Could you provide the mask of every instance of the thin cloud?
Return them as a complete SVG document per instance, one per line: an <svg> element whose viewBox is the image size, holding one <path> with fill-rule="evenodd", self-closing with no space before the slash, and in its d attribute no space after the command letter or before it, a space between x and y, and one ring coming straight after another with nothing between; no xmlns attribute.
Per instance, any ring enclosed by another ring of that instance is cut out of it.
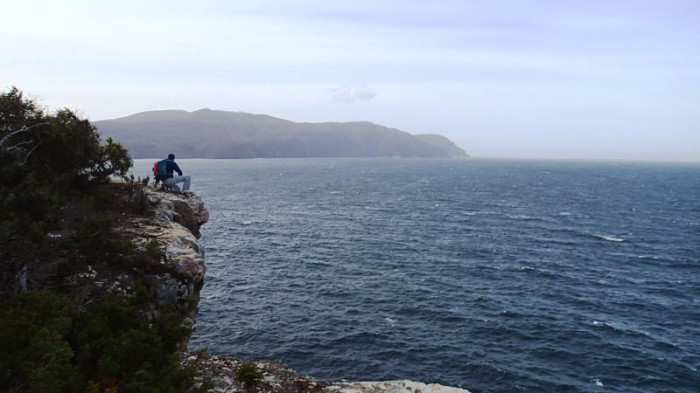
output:
<svg viewBox="0 0 700 393"><path fill-rule="evenodd" d="M355 86L342 86L330 89L331 99L335 102L342 103L365 102L371 100L378 94L365 85L357 85Z"/></svg>

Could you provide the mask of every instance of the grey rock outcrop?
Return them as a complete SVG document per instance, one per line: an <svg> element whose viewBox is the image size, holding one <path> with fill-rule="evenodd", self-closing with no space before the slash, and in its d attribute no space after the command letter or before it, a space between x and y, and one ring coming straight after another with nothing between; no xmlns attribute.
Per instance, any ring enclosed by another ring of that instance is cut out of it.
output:
<svg viewBox="0 0 700 393"><path fill-rule="evenodd" d="M200 197L192 193L182 194L165 193L149 188L144 189L146 199L153 210L153 217L136 217L118 230L128 237L139 249L159 252L161 256L159 269L146 275L144 279L152 283L155 289L157 302L161 304L169 303L189 311L189 319L187 323L194 323L199 294L204 284L205 269L204 251L197 241L201 237L200 228L209 219L209 213Z"/></svg>
<svg viewBox="0 0 700 393"><path fill-rule="evenodd" d="M255 366L262 374L262 379L254 391L260 393L287 393L291 392L302 393L470 393L469 390L436 384L427 384L406 380L363 382L350 382L346 381L334 382L318 380L298 373L284 364L272 361L255 361ZM244 361L230 357L213 355L205 353L186 354L183 363L196 368L198 372L195 382L195 387L201 387L205 381L209 384L209 393L221 393L244 392L245 389L238 380L235 371Z"/></svg>
<svg viewBox="0 0 700 393"><path fill-rule="evenodd" d="M199 228L208 221L209 213L200 197L191 192L186 192L182 194L166 193L150 189L146 189L146 197L149 203L155 207L156 216L163 224L173 223L177 223L190 230L196 238L200 238L201 234Z"/></svg>
<svg viewBox="0 0 700 393"><path fill-rule="evenodd" d="M329 393L420 393L470 393L468 390L455 387L451 387L437 384L428 384L407 380L398 380L394 381L357 382L347 382L337 383L325 389Z"/></svg>

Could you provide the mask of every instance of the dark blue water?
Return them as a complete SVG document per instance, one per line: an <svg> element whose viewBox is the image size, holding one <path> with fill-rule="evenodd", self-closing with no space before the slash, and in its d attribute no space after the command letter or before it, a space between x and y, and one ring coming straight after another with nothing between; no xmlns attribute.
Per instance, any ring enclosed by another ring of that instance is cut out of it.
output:
<svg viewBox="0 0 700 393"><path fill-rule="evenodd" d="M182 160L181 167L194 176L193 189L204 198L212 219L203 229L208 271L192 346L245 358L278 359L315 378L359 380L411 379L467 388L475 392L700 392L700 165L522 161L342 160Z"/></svg>

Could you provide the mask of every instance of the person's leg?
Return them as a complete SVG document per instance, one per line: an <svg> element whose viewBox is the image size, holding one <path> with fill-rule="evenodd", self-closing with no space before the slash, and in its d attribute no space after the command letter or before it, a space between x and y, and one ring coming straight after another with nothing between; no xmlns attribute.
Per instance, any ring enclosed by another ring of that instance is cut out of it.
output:
<svg viewBox="0 0 700 393"><path fill-rule="evenodd" d="M183 185L183 191L186 191L190 189L191 181L191 176L187 175L183 176L182 176L184 184Z"/></svg>
<svg viewBox="0 0 700 393"><path fill-rule="evenodd" d="M171 177L173 178L169 178L163 181L164 184L170 187L171 187L172 191L177 192L181 191L180 190L179 186L175 183L178 183L177 179L180 177Z"/></svg>
<svg viewBox="0 0 700 393"><path fill-rule="evenodd" d="M190 189L191 182L191 178L188 174L184 176L178 176L171 178L165 180L165 183L173 188L173 191L178 192L180 191L180 187L175 184L180 183L184 183L183 186L183 191L186 191Z"/></svg>

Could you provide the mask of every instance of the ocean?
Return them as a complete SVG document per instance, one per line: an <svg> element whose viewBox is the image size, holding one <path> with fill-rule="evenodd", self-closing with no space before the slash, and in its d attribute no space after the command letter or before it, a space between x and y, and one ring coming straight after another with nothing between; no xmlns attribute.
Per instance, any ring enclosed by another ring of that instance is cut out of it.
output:
<svg viewBox="0 0 700 393"><path fill-rule="evenodd" d="M324 159L177 160L183 170L194 177L192 190L203 198L212 218L202 229L208 270L195 331L189 347L241 358L280 360L303 374L326 380L375 380L406 379L466 388L474 392L700 392L700 164L494 160ZM133 174L145 176L154 160L137 160Z"/></svg>

